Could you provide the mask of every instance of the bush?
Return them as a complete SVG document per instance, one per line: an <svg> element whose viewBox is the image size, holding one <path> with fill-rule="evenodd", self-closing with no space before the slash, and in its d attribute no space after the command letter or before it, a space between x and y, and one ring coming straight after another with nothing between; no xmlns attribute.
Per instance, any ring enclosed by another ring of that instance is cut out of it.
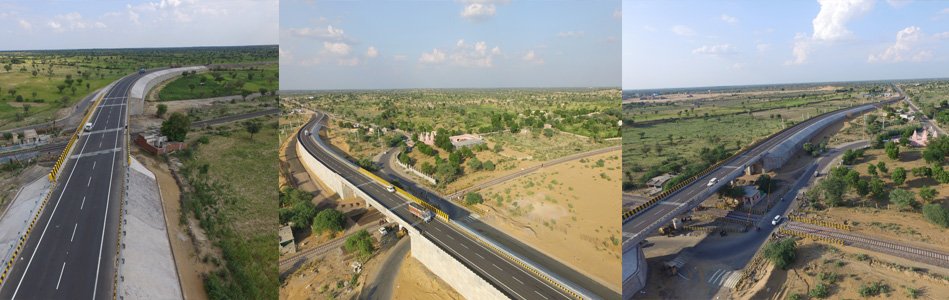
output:
<svg viewBox="0 0 949 300"><path fill-rule="evenodd" d="M923 216L930 222L943 227L944 228L949 228L949 211L941 205L936 203L925 205L922 210L923 212Z"/></svg>
<svg viewBox="0 0 949 300"><path fill-rule="evenodd" d="M869 285L862 284L858 291L859 294L864 297L876 296L881 293L885 293L889 292L889 286L881 282L875 282Z"/></svg>
<svg viewBox="0 0 949 300"><path fill-rule="evenodd" d="M176 112L171 115L168 120L164 121L161 126L161 134L167 136L170 141L184 142L187 134L190 129L191 121L188 117L181 113Z"/></svg>
<svg viewBox="0 0 949 300"><path fill-rule="evenodd" d="M907 296L910 298L914 299L918 298L921 294L921 289L907 287Z"/></svg>
<svg viewBox="0 0 949 300"><path fill-rule="evenodd" d="M889 197L891 202L895 204L899 210L909 210L914 209L918 206L918 202L915 200L915 196L912 192L901 189L895 189L890 192Z"/></svg>
<svg viewBox="0 0 949 300"><path fill-rule="evenodd" d="M768 243L765 247L764 252L764 257L774 263L778 267L785 270L795 259L796 242L791 238L786 238L782 240Z"/></svg>
<svg viewBox="0 0 949 300"><path fill-rule="evenodd" d="M818 283L814 288L809 291L809 296L816 298L825 298L830 295L829 294L829 286L823 283Z"/></svg>
<svg viewBox="0 0 949 300"><path fill-rule="evenodd" d="M465 204L468 205L480 204L484 202L483 199L482 195L479 193L474 192L470 193L467 193L465 197Z"/></svg>
<svg viewBox="0 0 949 300"><path fill-rule="evenodd" d="M492 162L494 161L487 160L489 161L484 161L482 164L482 168L485 170L489 171L493 171L496 169L496 165Z"/></svg>
<svg viewBox="0 0 949 300"><path fill-rule="evenodd" d="M798 293L796 293L788 295L787 300L801 300L803 299L803 295Z"/></svg>
<svg viewBox="0 0 949 300"><path fill-rule="evenodd" d="M347 238L344 244L344 249L348 252L355 253L357 257L364 259L371 255L375 248L373 245L372 237L370 235L364 228L351 236Z"/></svg>
<svg viewBox="0 0 949 300"><path fill-rule="evenodd" d="M320 234L326 231L336 232L342 230L345 223L345 218L342 213L334 209L324 209L316 214L312 223L312 229L314 233Z"/></svg>

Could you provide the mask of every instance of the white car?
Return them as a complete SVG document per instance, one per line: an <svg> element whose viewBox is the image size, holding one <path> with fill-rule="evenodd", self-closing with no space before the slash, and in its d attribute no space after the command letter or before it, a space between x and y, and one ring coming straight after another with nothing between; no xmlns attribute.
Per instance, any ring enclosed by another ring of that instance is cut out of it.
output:
<svg viewBox="0 0 949 300"><path fill-rule="evenodd" d="M379 233L383 236L384 236L389 233L388 232L387 228L383 226L379 228Z"/></svg>
<svg viewBox="0 0 949 300"><path fill-rule="evenodd" d="M782 218L782 216L780 215L776 215L772 221L772 225L776 225L781 222Z"/></svg>
<svg viewBox="0 0 949 300"><path fill-rule="evenodd" d="M714 178L710 179L708 183L707 182L707 187L710 187L717 183L717 178Z"/></svg>
<svg viewBox="0 0 949 300"><path fill-rule="evenodd" d="M91 131L93 127L93 123L89 122L87 122L84 126L84 130L87 131Z"/></svg>
<svg viewBox="0 0 949 300"><path fill-rule="evenodd" d="M395 186L390 185L386 187L386 190L390 192L394 192L396 191L394 187Z"/></svg>

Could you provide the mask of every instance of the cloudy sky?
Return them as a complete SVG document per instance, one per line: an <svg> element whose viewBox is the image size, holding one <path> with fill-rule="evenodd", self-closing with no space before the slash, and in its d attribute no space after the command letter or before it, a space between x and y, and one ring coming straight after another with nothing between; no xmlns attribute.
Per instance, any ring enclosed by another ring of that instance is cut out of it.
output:
<svg viewBox="0 0 949 300"><path fill-rule="evenodd" d="M812 0L808 1L711 1L623 1L623 89L630 89L779 83L944 77L949 76L949 2L939 1L881 0Z"/></svg>
<svg viewBox="0 0 949 300"><path fill-rule="evenodd" d="M281 89L481 88L494 87L616 87L620 85L621 1L519 1L497 0L408 1L308 1L284 0L280 8L280 44Z"/></svg>
<svg viewBox="0 0 949 300"><path fill-rule="evenodd" d="M17 0L0 0L0 50L162 47L201 46L257 45L278 43L278 0L153 0L149 1L125 0L91 1Z"/></svg>

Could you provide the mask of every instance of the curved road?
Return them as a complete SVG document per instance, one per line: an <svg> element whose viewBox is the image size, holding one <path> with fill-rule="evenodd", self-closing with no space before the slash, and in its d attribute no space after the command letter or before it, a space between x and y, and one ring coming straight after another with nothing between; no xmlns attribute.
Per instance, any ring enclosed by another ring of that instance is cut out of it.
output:
<svg viewBox="0 0 949 300"><path fill-rule="evenodd" d="M454 226L436 218L427 223L421 222L408 211L406 199L387 191L382 185L360 173L356 167L347 161L341 161L318 141L318 133L326 119L324 115L317 113L309 123L298 134L297 138L310 155L373 198L402 219L413 224L423 237L427 239L455 258L461 263L493 285L512 299L571 299L568 295L511 261L492 251L462 232Z"/></svg>

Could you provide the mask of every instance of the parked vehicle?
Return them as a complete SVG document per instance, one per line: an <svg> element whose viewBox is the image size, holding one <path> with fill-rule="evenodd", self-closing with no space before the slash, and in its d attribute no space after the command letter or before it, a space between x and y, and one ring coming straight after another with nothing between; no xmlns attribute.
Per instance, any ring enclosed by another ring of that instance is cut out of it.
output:
<svg viewBox="0 0 949 300"><path fill-rule="evenodd" d="M413 202L410 202L408 206L409 211L414 215L422 219L426 222L429 222L434 217L434 213L432 211L425 208L421 205Z"/></svg>
<svg viewBox="0 0 949 300"><path fill-rule="evenodd" d="M93 123L89 122L88 122L83 126L85 127L83 127L85 131L91 131L93 127Z"/></svg>

